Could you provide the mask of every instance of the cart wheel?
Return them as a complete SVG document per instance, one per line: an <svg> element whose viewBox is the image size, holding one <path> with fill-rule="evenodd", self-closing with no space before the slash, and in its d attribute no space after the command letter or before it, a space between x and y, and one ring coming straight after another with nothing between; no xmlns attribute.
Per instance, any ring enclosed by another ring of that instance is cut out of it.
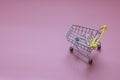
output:
<svg viewBox="0 0 120 80"><path fill-rule="evenodd" d="M88 61L89 64L92 64L93 60L90 58Z"/></svg>
<svg viewBox="0 0 120 80"><path fill-rule="evenodd" d="M98 45L97 48L97 50L101 50L101 45Z"/></svg>
<svg viewBox="0 0 120 80"><path fill-rule="evenodd" d="M73 47L70 47L70 52L73 52Z"/></svg>

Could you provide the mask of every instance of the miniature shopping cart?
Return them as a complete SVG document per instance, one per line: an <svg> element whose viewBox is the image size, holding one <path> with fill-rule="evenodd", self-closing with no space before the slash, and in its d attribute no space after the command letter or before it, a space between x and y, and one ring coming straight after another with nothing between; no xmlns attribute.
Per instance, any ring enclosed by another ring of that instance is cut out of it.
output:
<svg viewBox="0 0 120 80"><path fill-rule="evenodd" d="M73 50L77 51L78 53L87 58L89 64L92 64L92 58L90 56L91 53L96 47L99 51L101 49L101 45L100 40L102 37L107 27L107 25L103 25L102 28L101 28L98 30L93 29L81 26L76 25L72 25L70 29L69 30L66 35L67 39L71 44L70 48L70 52L73 52ZM87 52L87 54L82 53L82 50Z"/></svg>

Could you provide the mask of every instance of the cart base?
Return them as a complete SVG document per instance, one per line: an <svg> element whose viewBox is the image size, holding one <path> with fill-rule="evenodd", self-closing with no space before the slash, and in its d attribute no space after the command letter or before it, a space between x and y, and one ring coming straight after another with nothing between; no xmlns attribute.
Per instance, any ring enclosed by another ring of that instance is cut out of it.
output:
<svg viewBox="0 0 120 80"><path fill-rule="evenodd" d="M93 62L92 58L88 55L86 55L80 52L77 52L82 56L83 56L88 59L88 63L90 64L94 63ZM73 53L74 49L75 51L77 50L72 47L70 47L69 51L70 49L70 53Z"/></svg>

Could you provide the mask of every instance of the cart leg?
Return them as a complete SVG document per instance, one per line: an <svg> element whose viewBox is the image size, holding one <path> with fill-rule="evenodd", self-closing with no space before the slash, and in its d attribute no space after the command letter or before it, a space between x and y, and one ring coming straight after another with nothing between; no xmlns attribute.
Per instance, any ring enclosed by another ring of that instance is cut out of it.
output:
<svg viewBox="0 0 120 80"><path fill-rule="evenodd" d="M93 62L92 58L89 58L88 61L89 64L92 64Z"/></svg>
<svg viewBox="0 0 120 80"><path fill-rule="evenodd" d="M73 52L74 48L73 50L73 44L71 44L70 47L70 52Z"/></svg>
<svg viewBox="0 0 120 80"><path fill-rule="evenodd" d="M90 64L94 63L93 62L92 58L88 55L87 56L89 65Z"/></svg>
<svg viewBox="0 0 120 80"><path fill-rule="evenodd" d="M101 50L101 43L99 41L97 48L97 50Z"/></svg>
<svg viewBox="0 0 120 80"><path fill-rule="evenodd" d="M70 52L73 52L73 47L70 46Z"/></svg>

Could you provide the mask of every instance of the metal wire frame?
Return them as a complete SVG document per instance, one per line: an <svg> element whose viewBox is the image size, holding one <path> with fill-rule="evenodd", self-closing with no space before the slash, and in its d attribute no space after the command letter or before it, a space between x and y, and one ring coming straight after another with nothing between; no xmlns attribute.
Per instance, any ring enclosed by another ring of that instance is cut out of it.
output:
<svg viewBox="0 0 120 80"><path fill-rule="evenodd" d="M71 43L72 47L76 47L75 50L79 52L80 52L80 49L82 49L86 51L90 54L93 50L93 48L89 46L88 47L88 42L89 42L91 38L95 38L95 43L96 41L99 37L101 33L101 29L97 30L85 27L77 25L72 25L68 32L67 32L66 36L68 41ZM84 41L82 43L81 39L83 38L86 38L82 40ZM79 38L81 37L82 35L82 38Z"/></svg>

